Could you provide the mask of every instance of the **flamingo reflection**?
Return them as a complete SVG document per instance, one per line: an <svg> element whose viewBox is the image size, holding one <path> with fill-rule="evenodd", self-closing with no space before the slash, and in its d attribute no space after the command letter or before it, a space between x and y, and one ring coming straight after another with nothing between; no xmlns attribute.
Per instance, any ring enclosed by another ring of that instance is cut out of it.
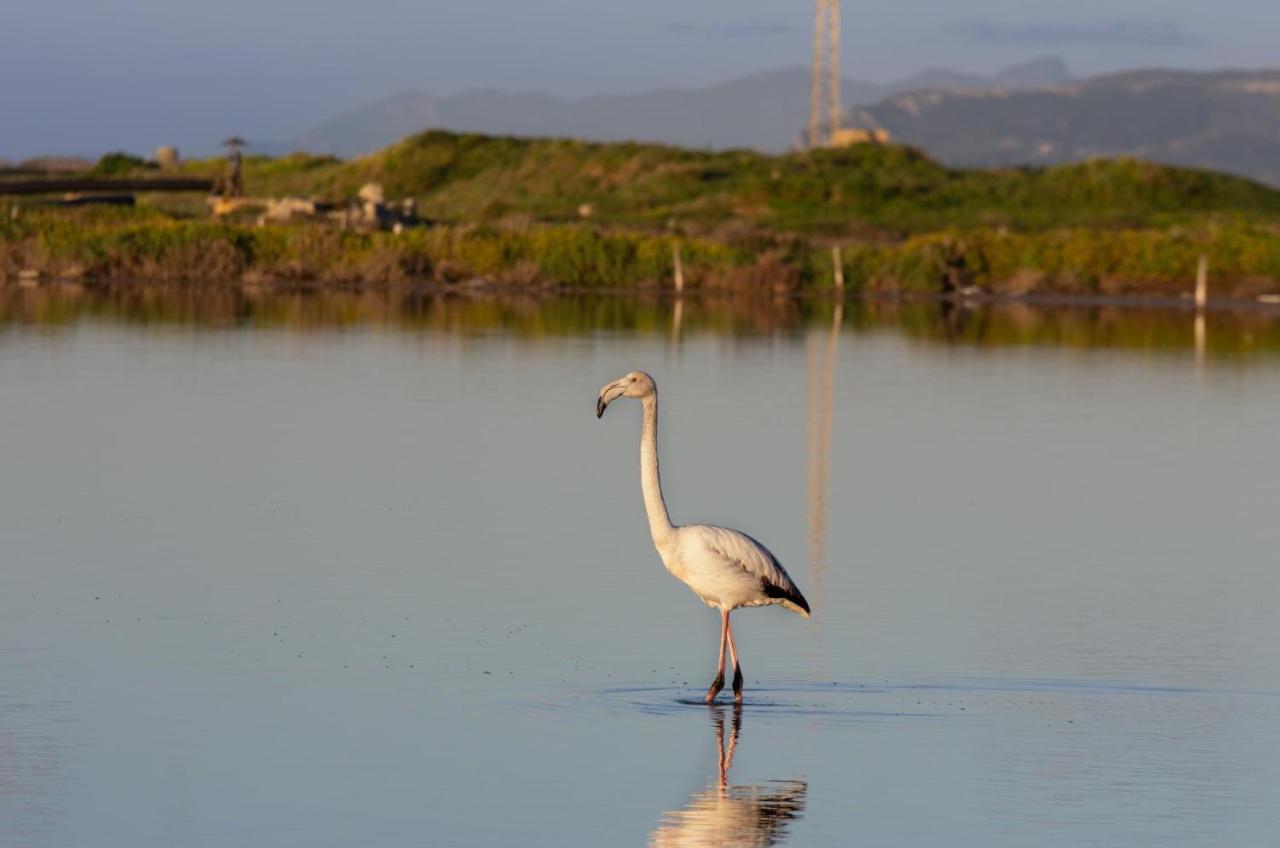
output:
<svg viewBox="0 0 1280 848"><path fill-rule="evenodd" d="M742 709L740 703L733 706L731 725L726 742L725 723L726 709L718 704L708 707L718 753L716 778L708 780L707 788L693 794L684 808L665 813L659 826L650 837L650 848L672 848L677 845L698 848L762 847L782 844L786 837L788 824L803 815L808 785L804 780L773 781L762 784L730 784L728 778L741 731Z"/></svg>

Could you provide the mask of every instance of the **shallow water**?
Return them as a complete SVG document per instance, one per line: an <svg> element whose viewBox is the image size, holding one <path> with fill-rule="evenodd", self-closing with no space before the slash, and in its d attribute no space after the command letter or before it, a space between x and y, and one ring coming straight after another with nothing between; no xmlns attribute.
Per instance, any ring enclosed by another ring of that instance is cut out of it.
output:
<svg viewBox="0 0 1280 848"><path fill-rule="evenodd" d="M891 320L851 308L833 336L830 309L690 311L677 341L669 305L483 302L479 307L298 299L220 311L161 299L134 304L10 294L0 328L0 846L659 845L1272 845L1280 823L1280 657L1276 423L1280 418L1280 362L1269 317L1213 318L1200 356L1187 314L1064 312L897 313ZM812 622L774 608L734 614L748 690L744 708L699 703L713 672L717 618L661 569L646 533L637 477L638 408L621 400L598 422L592 410L599 385L640 366L660 382L663 477L674 519L738 525L777 552L815 607Z"/></svg>

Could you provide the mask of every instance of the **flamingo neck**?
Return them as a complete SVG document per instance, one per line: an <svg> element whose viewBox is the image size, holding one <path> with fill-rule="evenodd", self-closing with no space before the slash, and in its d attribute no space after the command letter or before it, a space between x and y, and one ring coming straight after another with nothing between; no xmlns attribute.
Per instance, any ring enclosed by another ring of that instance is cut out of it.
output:
<svg viewBox="0 0 1280 848"><path fill-rule="evenodd" d="M663 548L674 531L662 493L657 452L657 399L656 394L643 397L643 425L641 441L641 479L644 501L653 541L658 548Z"/></svg>

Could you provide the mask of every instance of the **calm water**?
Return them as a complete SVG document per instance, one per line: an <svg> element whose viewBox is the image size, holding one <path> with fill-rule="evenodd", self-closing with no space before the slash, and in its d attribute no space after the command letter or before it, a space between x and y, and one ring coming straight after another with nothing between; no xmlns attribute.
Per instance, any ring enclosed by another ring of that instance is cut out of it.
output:
<svg viewBox="0 0 1280 848"><path fill-rule="evenodd" d="M1274 317L1213 314L1197 332L1189 314L1104 310L847 310L833 335L831 306L687 306L677 340L670 303L412 302L381 296L310 298L49 295L8 291L0 311L0 846L683 845L1268 846L1280 828L1279 348ZM592 412L598 387L633 367L650 370L660 383L663 475L674 519L736 525L762 538L785 562L816 608L811 622L774 608L735 614L748 696L741 712L695 703L713 674L717 618L662 569L647 537L637 478L638 407L620 400L600 422Z"/></svg>

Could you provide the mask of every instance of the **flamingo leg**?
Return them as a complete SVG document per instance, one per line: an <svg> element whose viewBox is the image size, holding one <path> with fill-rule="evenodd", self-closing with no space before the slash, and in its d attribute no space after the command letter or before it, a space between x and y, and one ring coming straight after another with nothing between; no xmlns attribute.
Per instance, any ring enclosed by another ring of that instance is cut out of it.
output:
<svg viewBox="0 0 1280 848"><path fill-rule="evenodd" d="M729 652L733 663L734 675L732 684L735 703L741 703L743 698L743 677L730 623L729 624L728 612L724 612L724 622Z"/></svg>
<svg viewBox="0 0 1280 848"><path fill-rule="evenodd" d="M728 637L728 611L722 611L721 616L722 625L720 635L717 670L717 674L710 686L704 700L709 704L713 702L718 694L723 689L724 683L726 641Z"/></svg>

